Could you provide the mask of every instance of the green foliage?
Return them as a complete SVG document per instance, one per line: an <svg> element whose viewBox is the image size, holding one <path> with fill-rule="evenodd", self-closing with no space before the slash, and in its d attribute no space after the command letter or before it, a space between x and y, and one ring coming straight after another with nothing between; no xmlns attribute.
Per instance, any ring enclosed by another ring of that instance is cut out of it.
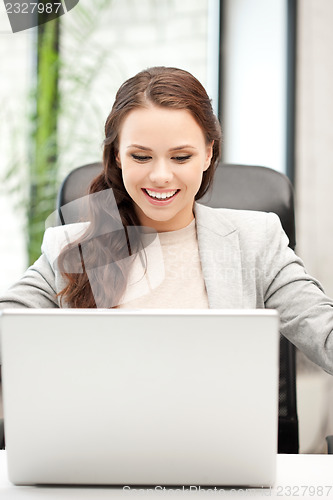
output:
<svg viewBox="0 0 333 500"><path fill-rule="evenodd" d="M96 0L89 6L83 1L68 14L52 21L47 22L39 27L38 43L35 49L37 53L37 71L33 83L33 88L26 97L26 110L22 111L22 118L10 124L10 144L11 156L6 167L6 173L1 179L2 188L11 193L21 200L18 208L23 209L26 219L26 235L28 260L30 265L39 257L42 238L45 230L45 222L49 215L55 210L57 193L63 175L60 168L61 161L59 147L59 123L61 123L64 149L69 149L79 142L81 148L85 148L88 143L88 138L75 135L76 125L80 120L82 113L82 103L89 103L89 108L95 108L91 92L95 80L101 70L105 67L112 54L110 47L102 49L92 40L105 11L111 7L112 0ZM70 53L63 54L61 36L62 24L66 24L66 37L70 42ZM25 137L25 149L18 151L16 138ZM4 106L0 112L4 116Z"/></svg>
<svg viewBox="0 0 333 500"><path fill-rule="evenodd" d="M30 190L27 210L28 236L28 258L31 265L39 256L45 221L50 212L50 208L54 207L57 194L58 183L57 176L58 167L57 142L57 123L59 112L58 82L59 74L59 54L58 50L59 18L42 25L39 29L38 46L37 82L34 96L35 112L32 116L31 125L31 143L35 145L32 150L29 165L29 180Z"/></svg>

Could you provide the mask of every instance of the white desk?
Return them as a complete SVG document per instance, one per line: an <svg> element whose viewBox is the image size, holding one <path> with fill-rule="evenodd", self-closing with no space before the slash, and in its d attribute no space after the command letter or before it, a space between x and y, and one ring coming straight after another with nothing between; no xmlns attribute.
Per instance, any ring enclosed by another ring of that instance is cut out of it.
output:
<svg viewBox="0 0 333 500"><path fill-rule="evenodd" d="M319 499L333 498L333 455L278 455L277 464L277 479L275 487L271 489L243 491L224 490L220 491L179 491L175 490L135 491L131 490L127 491L121 488L105 487L71 487L15 486L10 483L7 476L6 451L0 451L0 500L46 500L50 499L69 500L94 500L120 498L130 499L140 497L151 499L179 499L196 498L200 499L237 498L266 498L296 497L300 499L311 498Z"/></svg>

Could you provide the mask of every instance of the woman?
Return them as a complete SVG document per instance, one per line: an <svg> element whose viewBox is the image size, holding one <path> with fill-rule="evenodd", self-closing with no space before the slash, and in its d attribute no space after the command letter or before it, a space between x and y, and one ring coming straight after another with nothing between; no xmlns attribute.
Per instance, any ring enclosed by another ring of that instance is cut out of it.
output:
<svg viewBox="0 0 333 500"><path fill-rule="evenodd" d="M196 203L208 189L220 157L221 131L204 88L192 75L179 69L159 67L144 71L124 83L118 91L112 110L106 122L103 161L104 169L90 186L91 223L78 224L46 230L40 258L0 301L2 307L124 307L271 308L279 310L282 333L325 370L333 374L333 302L325 296L318 282L306 274L302 262L288 246L288 241L275 214L208 208Z"/></svg>

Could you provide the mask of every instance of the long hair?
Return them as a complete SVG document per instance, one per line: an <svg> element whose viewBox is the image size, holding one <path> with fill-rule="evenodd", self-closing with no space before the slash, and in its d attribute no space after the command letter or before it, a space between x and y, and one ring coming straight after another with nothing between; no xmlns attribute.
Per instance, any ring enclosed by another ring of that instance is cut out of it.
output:
<svg viewBox="0 0 333 500"><path fill-rule="evenodd" d="M133 259L141 247L140 222L136 214L134 203L124 187L121 170L117 164L120 128L128 113L137 108L147 107L151 104L161 107L188 110L201 128L208 144L213 143L213 153L209 168L203 172L202 183L194 199L199 200L209 189L220 158L221 146L221 129L218 121L213 112L210 99L201 83L189 72L175 68L153 67L139 73L122 84L116 95L114 104L105 124L105 135L103 155L103 171L91 182L89 194L100 193L104 196L90 196L91 221L83 236L63 250L58 259L59 268L67 283L64 289L58 294L68 307L81 308L103 307L108 308L117 306L126 288L128 276ZM74 272L79 266L72 261L77 259L78 250L81 257L80 264L80 272ZM117 210L113 209L115 199Z"/></svg>

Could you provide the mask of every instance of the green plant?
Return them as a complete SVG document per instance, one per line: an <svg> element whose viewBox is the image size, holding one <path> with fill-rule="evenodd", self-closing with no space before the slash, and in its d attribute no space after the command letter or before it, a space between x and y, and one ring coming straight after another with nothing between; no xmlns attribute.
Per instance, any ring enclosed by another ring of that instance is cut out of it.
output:
<svg viewBox="0 0 333 500"><path fill-rule="evenodd" d="M59 104L59 76L60 54L58 49L59 45L59 18L38 26L37 60L37 72L36 85L34 94L35 110L31 117L31 142L33 146L30 152L29 173L29 181L30 191L28 200L27 215L28 240L27 245L29 263L34 262L39 256L42 236L45 228L45 221L50 212L50 206L54 207L58 186L57 172L58 168L57 135L58 118L60 109Z"/></svg>
<svg viewBox="0 0 333 500"><path fill-rule="evenodd" d="M89 139L76 132L82 109L82 103L89 101L90 108L94 109L94 101L91 91L94 81L102 69L106 68L112 55L110 48L101 48L91 41L105 10L111 7L112 0L95 0L93 5L88 6L81 2L70 14L70 23L71 53L65 57L62 48L61 31L65 16L53 20L39 26L35 50L37 56L36 72L32 87L28 94L26 111L21 114L25 117L13 125L11 151L11 157L6 168L6 173L2 181L9 191L19 193L20 207L25 212L28 264L32 263L39 257L41 243L45 229L45 221L55 208L57 193L63 174L61 167L61 151L59 147L59 123L62 128L62 150L70 149L74 143L86 148ZM26 146L24 151L17 151L14 137L24 134ZM104 118L100 114L99 119L102 124Z"/></svg>

